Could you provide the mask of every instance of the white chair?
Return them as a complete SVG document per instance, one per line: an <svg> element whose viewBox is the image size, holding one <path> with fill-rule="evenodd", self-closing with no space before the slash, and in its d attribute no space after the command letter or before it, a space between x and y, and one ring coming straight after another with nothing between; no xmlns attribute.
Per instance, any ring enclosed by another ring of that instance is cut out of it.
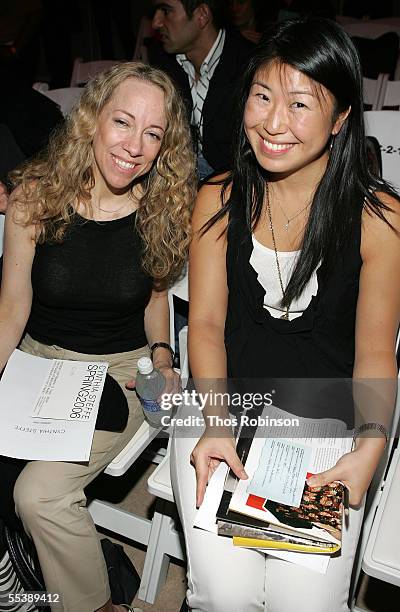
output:
<svg viewBox="0 0 400 612"><path fill-rule="evenodd" d="M32 89L33 89L41 93L42 93L49 90L49 84L46 82L42 82L38 81L40 82L34 82L32 85Z"/></svg>
<svg viewBox="0 0 400 612"><path fill-rule="evenodd" d="M76 58L74 62L70 85L72 87L77 87L85 84L93 77L97 74L111 67L120 62L113 60L106 60L83 62L81 58Z"/></svg>
<svg viewBox="0 0 400 612"><path fill-rule="evenodd" d="M363 76L363 100L364 104L370 105L372 110L378 110L380 101L382 88L383 84L387 79L388 75L380 74L377 79L371 79Z"/></svg>
<svg viewBox="0 0 400 612"><path fill-rule="evenodd" d="M181 560L185 559L184 535L176 530L175 521L171 514L171 505L174 501L170 477L170 458L168 445L167 454L148 480L148 491L158 498L153 518L152 525L138 597L149 603L154 603L165 581L171 557Z"/></svg>
<svg viewBox="0 0 400 612"><path fill-rule="evenodd" d="M400 80L400 52L399 54L395 70L394 76L394 80L396 81Z"/></svg>
<svg viewBox="0 0 400 612"><path fill-rule="evenodd" d="M393 505L400 497L400 474L399 457L400 449L397 445L392 456L392 450L395 446L395 440L398 432L400 417L400 373L399 371L396 402L387 446L371 483L367 498L362 531L359 543L357 559L353 572L351 596L351 611L356 612L368 612L355 605L355 596L362 568L365 573L400 586L400 548L396 546L397 541L394 535L398 532L397 521L399 506ZM399 350L400 333L397 335L396 350Z"/></svg>
<svg viewBox="0 0 400 612"><path fill-rule="evenodd" d="M88 504L88 508L95 524L126 538L147 546L145 562L139 592L139 597L148 603L153 603L166 578L169 562L169 556L163 557L160 563L161 550L157 545L158 540L163 546L166 554L182 558L182 550L177 532L172 527L172 519L164 515L163 508L156 509L152 520L142 517L103 500L95 499ZM132 439L112 462L107 466L105 473L111 476L122 476L143 452L160 431L151 427L145 422L141 426Z"/></svg>
<svg viewBox="0 0 400 612"><path fill-rule="evenodd" d="M145 39L152 36L153 32L151 24L151 20L145 16L143 16L140 22L136 43L133 59L135 61L140 61L148 64L148 57L147 48L145 44Z"/></svg>
<svg viewBox="0 0 400 612"><path fill-rule="evenodd" d="M356 575L356 585L358 581L361 569L370 576L400 587L400 552L398 544L398 521L400 498L400 447L397 446L390 461L389 468L386 476L379 487L367 514L364 524L360 547L360 555ZM368 612L356 604L354 598L350 609L354 612Z"/></svg>
<svg viewBox="0 0 400 612"><path fill-rule="evenodd" d="M383 109L386 107L397 107L397 110L400 110L400 80L390 81L386 78L383 82L379 101L377 110ZM384 75L387 77L389 75Z"/></svg>
<svg viewBox="0 0 400 612"><path fill-rule="evenodd" d="M184 274L180 280L175 283L168 291L168 296L170 316L170 342L173 349L175 348L175 338L174 315L173 317L174 309L174 296L188 302L189 300L188 277L188 268L186 267Z"/></svg>
<svg viewBox="0 0 400 612"><path fill-rule="evenodd" d="M51 90L39 90L41 93L58 104L63 115L65 117L70 113L72 109L78 102L83 92L83 87L71 87L69 88L63 88Z"/></svg>
<svg viewBox="0 0 400 612"><path fill-rule="evenodd" d="M400 23L381 23L376 20L361 21L361 20L355 23L349 23L341 24L344 30L352 37L357 37L375 39L389 32L396 32L400 36Z"/></svg>
<svg viewBox="0 0 400 612"><path fill-rule="evenodd" d="M362 565L364 572L371 576L400 587L400 554L398 540L395 536L398 532L398 520L400 504L400 448L397 447L391 460L383 491L374 520L364 555Z"/></svg>
<svg viewBox="0 0 400 612"><path fill-rule="evenodd" d="M168 504L174 501L170 477L170 467L169 442L166 455L148 480L148 489L151 494L155 495L158 499L153 519L151 536L148 546L139 593L139 598L147 602L153 603L164 583L171 557L181 560L185 559L183 534L177 531L175 527L175 522L168 511ZM175 338L174 319L173 315L174 309L174 296L187 301L189 300L188 291L188 277L186 269L185 276L171 288L168 294L170 309L170 342L173 347ZM186 386L189 374L187 343L187 335L188 329L186 325L178 334L179 344L182 388Z"/></svg>
<svg viewBox="0 0 400 612"><path fill-rule="evenodd" d="M376 137L381 147L383 174L383 178L389 181L398 189L400 188L400 112L396 111L388 111L383 110L379 111L368 111L364 112L365 127L366 135Z"/></svg>
<svg viewBox="0 0 400 612"><path fill-rule="evenodd" d="M88 507L94 521L97 525L141 544L147 546L145 561L138 595L141 600L153 604L166 579L170 558L184 559L183 536L175 528L175 522L169 511L167 502L174 502L169 473L169 455L168 451L149 479L149 491L158 497L152 521L124 510L110 503L96 499L90 502ZM125 448L121 452L106 468L105 473L112 476L120 476L124 474L160 431L151 427L145 422ZM169 291L170 317L172 321L170 343L174 346L173 303L173 294L187 300L187 276L186 276ZM187 372L187 327L181 330L179 337L181 359ZM183 387L186 380L182 380Z"/></svg>
<svg viewBox="0 0 400 612"><path fill-rule="evenodd" d="M386 24L392 26L397 26L400 30L400 17L396 16L397 17L384 17L376 19L374 19L374 22L377 23Z"/></svg>
<svg viewBox="0 0 400 612"><path fill-rule="evenodd" d="M3 251L3 243L4 225L4 221L5 217L4 214L0 214L0 256L2 255Z"/></svg>
<svg viewBox="0 0 400 612"><path fill-rule="evenodd" d="M180 362L180 371L182 388L184 389L186 388L189 376L189 371L188 350L187 348L188 326L184 326L180 331L178 335L179 344Z"/></svg>
<svg viewBox="0 0 400 612"><path fill-rule="evenodd" d="M336 21L339 25L344 26L349 24L358 23L362 20L360 20L354 17L343 15L336 14Z"/></svg>
<svg viewBox="0 0 400 612"><path fill-rule="evenodd" d="M187 302L189 301L188 276L188 268L187 266L184 275L174 286L169 289L168 296L170 315L170 341L171 345L175 350L175 329L173 312L174 314L174 297L176 297ZM180 370L182 385L183 389L186 386L189 375L189 370L187 350L187 325L181 329L178 336L180 359Z"/></svg>

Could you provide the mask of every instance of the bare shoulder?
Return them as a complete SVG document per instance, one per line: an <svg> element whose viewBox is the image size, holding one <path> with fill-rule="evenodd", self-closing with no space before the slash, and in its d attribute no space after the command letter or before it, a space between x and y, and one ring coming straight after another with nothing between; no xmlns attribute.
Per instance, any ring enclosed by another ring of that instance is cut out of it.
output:
<svg viewBox="0 0 400 612"><path fill-rule="evenodd" d="M224 191L224 185L228 174L215 176L208 182L203 185L200 189L197 196L193 217L193 225L194 229L199 229L206 223L216 214L219 212L229 197L230 191L230 184ZM226 226L227 220L224 218L216 224L220 229Z"/></svg>
<svg viewBox="0 0 400 612"><path fill-rule="evenodd" d="M362 215L362 229L361 252L363 260L371 254L377 254L381 253L383 255L392 249L396 251L400 249L400 201L386 193L378 192L377 196L385 207L382 210L383 219L374 212L365 208Z"/></svg>

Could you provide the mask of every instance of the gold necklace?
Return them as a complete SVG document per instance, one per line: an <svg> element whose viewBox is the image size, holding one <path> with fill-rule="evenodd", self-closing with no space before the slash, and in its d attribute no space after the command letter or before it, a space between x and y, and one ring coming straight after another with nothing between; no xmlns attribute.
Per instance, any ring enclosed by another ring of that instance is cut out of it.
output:
<svg viewBox="0 0 400 612"><path fill-rule="evenodd" d="M92 206L93 206L99 210L108 214L115 214L121 211L127 204L127 202L125 202L122 206L114 210L110 211L103 208L98 204L96 203L95 205L93 202Z"/></svg>
<svg viewBox="0 0 400 612"><path fill-rule="evenodd" d="M275 255L279 281L283 297L284 300L285 296L285 290L283 284L281 272L276 244L275 235L272 220L271 210L268 195L266 201L270 228ZM279 318L285 320L289 320L289 305L286 306L286 312Z"/></svg>
<svg viewBox="0 0 400 612"><path fill-rule="evenodd" d="M283 214L287 221L284 225L284 229L288 232L290 223L295 219L308 208L310 207L311 203L312 202L309 203L295 214L294 216L290 217L288 217L279 201L280 200L276 200Z"/></svg>
<svg viewBox="0 0 400 612"><path fill-rule="evenodd" d="M101 207L98 202L92 202L92 206L98 210L99 210L107 214L115 214L121 211L124 207L128 205L133 206L133 205L138 203L140 201L139 200L138 196L131 191L128 195L128 197L126 201L118 208L114 210L108 210Z"/></svg>

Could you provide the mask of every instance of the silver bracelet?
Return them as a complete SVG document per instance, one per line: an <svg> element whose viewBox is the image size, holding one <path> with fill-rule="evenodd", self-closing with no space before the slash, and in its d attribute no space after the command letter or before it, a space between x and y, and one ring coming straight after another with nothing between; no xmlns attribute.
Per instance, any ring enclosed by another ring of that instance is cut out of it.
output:
<svg viewBox="0 0 400 612"><path fill-rule="evenodd" d="M384 425L380 423L372 422L362 424L354 429L353 438L353 445L356 440L363 432L370 431L376 431L382 434L385 439L385 445L387 444L389 435L388 436L388 431Z"/></svg>

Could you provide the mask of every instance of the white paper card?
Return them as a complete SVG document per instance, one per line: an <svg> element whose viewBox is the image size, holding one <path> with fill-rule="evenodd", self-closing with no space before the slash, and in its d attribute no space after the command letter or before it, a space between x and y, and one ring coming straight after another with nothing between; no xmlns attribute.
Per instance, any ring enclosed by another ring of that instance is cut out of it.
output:
<svg viewBox="0 0 400 612"><path fill-rule="evenodd" d="M266 439L264 443L257 467L247 487L248 493L280 503L296 507L300 506L311 455L311 448L295 441L290 441L283 439Z"/></svg>
<svg viewBox="0 0 400 612"><path fill-rule="evenodd" d="M90 419L94 406L99 404L100 399L108 366L106 363L70 361L55 359L51 361L49 370L32 411L32 416L44 418L49 418L67 420L80 420L86 421ZM71 404L71 397L74 402Z"/></svg>
<svg viewBox="0 0 400 612"><path fill-rule="evenodd" d="M61 360L46 359L15 350L9 360L0 382L0 454L11 457L30 460L67 461L87 461L89 458L101 394L108 366L105 362L87 362L61 361L61 368L57 363ZM95 393L89 393L93 388L92 381L88 381L88 374L94 372L101 374Z"/></svg>

